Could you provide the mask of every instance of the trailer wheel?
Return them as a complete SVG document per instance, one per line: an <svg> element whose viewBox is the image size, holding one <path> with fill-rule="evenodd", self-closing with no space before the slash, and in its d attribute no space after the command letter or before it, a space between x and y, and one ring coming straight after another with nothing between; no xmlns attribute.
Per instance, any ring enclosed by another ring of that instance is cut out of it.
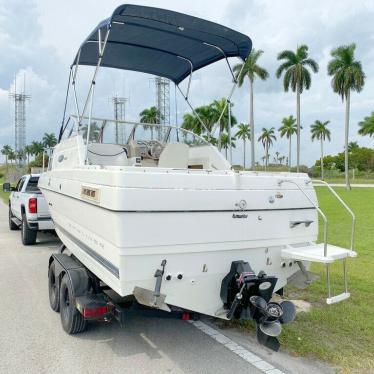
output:
<svg viewBox="0 0 374 374"><path fill-rule="evenodd" d="M19 226L13 222L12 217L13 219L13 214L12 214L10 206L9 207L9 229L12 231L19 230Z"/></svg>
<svg viewBox="0 0 374 374"><path fill-rule="evenodd" d="M87 328L87 322L80 313L75 306L71 283L66 273L61 280L59 297L60 303L60 313L62 326L64 330L69 334L74 334L82 332Z"/></svg>
<svg viewBox="0 0 374 374"><path fill-rule="evenodd" d="M60 308L59 292L59 288L58 279L56 276L55 271L55 265L54 260L50 265L48 271L48 282L49 300L51 308L56 312L59 312Z"/></svg>
<svg viewBox="0 0 374 374"><path fill-rule="evenodd" d="M35 230L33 230L28 227L27 220L25 214L22 215L21 233L22 239L22 243L25 245L33 245L36 243L37 231Z"/></svg>

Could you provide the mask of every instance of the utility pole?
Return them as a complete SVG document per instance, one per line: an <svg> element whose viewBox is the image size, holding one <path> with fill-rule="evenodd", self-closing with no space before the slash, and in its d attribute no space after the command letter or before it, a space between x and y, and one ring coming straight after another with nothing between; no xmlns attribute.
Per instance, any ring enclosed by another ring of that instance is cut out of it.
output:
<svg viewBox="0 0 374 374"><path fill-rule="evenodd" d="M23 89L22 93L17 92L17 80L15 75L14 82L14 92L10 92L9 96L14 102L14 115L15 137L15 150L17 158L17 162L19 165L23 165L25 161L26 157L24 153L26 142L26 101L31 99L31 96L26 94L26 85L25 83L26 79L24 74Z"/></svg>
<svg viewBox="0 0 374 374"><path fill-rule="evenodd" d="M122 97L116 95L111 98L114 106L114 117L116 121L115 126L115 138L116 144L125 144L127 139L126 138L126 129L124 124L119 125L117 121L125 121L126 113L126 105L128 101L128 98Z"/></svg>

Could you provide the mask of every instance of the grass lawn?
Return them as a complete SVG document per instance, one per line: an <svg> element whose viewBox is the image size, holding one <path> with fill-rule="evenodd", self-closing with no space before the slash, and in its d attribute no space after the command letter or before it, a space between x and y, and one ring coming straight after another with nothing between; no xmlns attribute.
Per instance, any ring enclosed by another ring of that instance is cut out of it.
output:
<svg viewBox="0 0 374 374"><path fill-rule="evenodd" d="M360 178L350 179L350 182L352 185L357 184L374 184L374 179L362 178L361 176ZM336 183L345 184L345 182L344 178L325 178L326 182L331 183ZM318 179L317 177L316 179Z"/></svg>
<svg viewBox="0 0 374 374"><path fill-rule="evenodd" d="M289 350L298 355L314 357L327 361L342 368L344 372L357 372L368 373L374 370L374 265L374 189L354 189L348 192L343 188L335 189L354 211L357 219L356 244L357 258L348 260L349 289L352 298L337 304L328 306L324 303L326 296L326 286L325 267L318 264L313 264L312 271L319 274L321 278L305 290L286 289L286 296L305 300L311 302L313 306L311 313L300 313L294 323L285 326L281 339L282 344ZM317 191L320 204L329 219L329 243L347 247L350 239L350 221L347 215L324 187L318 187ZM336 294L343 291L342 263L332 265L331 279L333 283L332 291ZM322 226L319 233L322 234Z"/></svg>

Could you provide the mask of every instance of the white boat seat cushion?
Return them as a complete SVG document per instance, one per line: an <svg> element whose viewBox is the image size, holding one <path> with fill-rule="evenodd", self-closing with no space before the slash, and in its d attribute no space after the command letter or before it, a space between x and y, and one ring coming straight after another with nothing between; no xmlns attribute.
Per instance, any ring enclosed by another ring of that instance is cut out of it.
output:
<svg viewBox="0 0 374 374"><path fill-rule="evenodd" d="M88 146L88 157L89 163L93 165L114 166L124 166L128 164L127 153L126 149L120 145L114 144L90 143Z"/></svg>
<svg viewBox="0 0 374 374"><path fill-rule="evenodd" d="M170 168L187 169L188 167L189 150L189 146L185 144L181 143L168 143L160 155L159 160L158 167L165 168Z"/></svg>

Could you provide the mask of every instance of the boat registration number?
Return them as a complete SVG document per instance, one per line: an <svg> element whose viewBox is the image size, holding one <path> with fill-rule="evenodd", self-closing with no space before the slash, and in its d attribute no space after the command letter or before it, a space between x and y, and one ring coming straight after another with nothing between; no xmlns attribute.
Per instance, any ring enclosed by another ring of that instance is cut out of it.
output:
<svg viewBox="0 0 374 374"><path fill-rule="evenodd" d="M99 202L100 200L100 191L99 189L85 186L82 186L81 189L81 197L84 199L92 201Z"/></svg>

